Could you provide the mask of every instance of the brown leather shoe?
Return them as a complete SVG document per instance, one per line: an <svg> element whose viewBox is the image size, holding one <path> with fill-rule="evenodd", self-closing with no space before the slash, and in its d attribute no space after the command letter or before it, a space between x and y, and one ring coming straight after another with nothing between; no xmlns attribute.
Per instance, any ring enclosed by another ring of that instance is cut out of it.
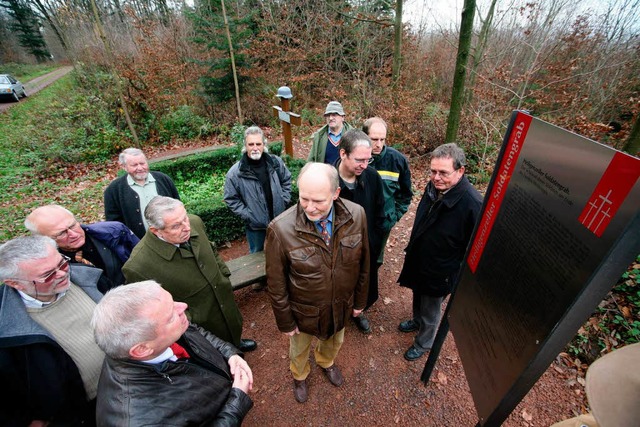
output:
<svg viewBox="0 0 640 427"><path fill-rule="evenodd" d="M335 364L327 368L323 368L324 371L326 375L329 380L334 386L339 387L344 383L344 379L339 368L335 365Z"/></svg>
<svg viewBox="0 0 640 427"><path fill-rule="evenodd" d="M257 292L259 292L265 290L267 286L266 283L267 282L260 282L252 285L252 291Z"/></svg>
<svg viewBox="0 0 640 427"><path fill-rule="evenodd" d="M308 391L306 379L304 380L299 381L294 379L294 396L297 402L302 403L306 402L308 398Z"/></svg>

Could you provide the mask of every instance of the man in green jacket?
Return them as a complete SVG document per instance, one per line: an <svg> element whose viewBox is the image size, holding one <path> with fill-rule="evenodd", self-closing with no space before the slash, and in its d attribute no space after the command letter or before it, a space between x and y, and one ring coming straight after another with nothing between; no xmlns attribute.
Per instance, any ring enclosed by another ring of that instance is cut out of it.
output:
<svg viewBox="0 0 640 427"><path fill-rule="evenodd" d="M187 303L189 308L187 312L190 321L199 325L220 338L233 344L243 352L254 350L257 345L254 340L241 339L243 318L234 300L233 290L229 279L230 271L217 253L212 243L208 240L202 220L194 215L188 215L181 201L163 196L158 196L152 199L145 210L145 216L149 224L149 230L135 248L122 270L128 283L149 280L154 280L161 284L173 297L176 301Z"/></svg>
<svg viewBox="0 0 640 427"><path fill-rule="evenodd" d="M313 143L307 161L325 163L333 165L339 157L339 147L342 136L346 131L352 128L349 124L344 121L344 110L340 102L332 101L327 104L324 115L327 124L314 133L312 136Z"/></svg>

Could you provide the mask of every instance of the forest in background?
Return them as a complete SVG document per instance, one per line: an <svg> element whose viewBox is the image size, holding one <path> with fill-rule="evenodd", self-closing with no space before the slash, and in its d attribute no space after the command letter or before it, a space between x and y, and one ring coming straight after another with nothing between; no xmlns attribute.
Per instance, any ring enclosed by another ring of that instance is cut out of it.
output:
<svg viewBox="0 0 640 427"><path fill-rule="evenodd" d="M322 123L322 109L330 99L344 103L348 121L357 126L367 117L379 114L390 123L390 140L410 155L423 155L444 141L459 38L458 30L451 25L428 28L395 20L396 9L401 2L347 0L307 1L255 0L175 2L161 0L0 0L0 59L4 62L67 60L75 66L78 85L93 97L98 107L108 111L119 137L110 140L116 153L124 138L131 144L166 143L176 120L197 129L186 136L195 137L226 132L236 123L278 126L271 110L278 86L288 85L293 93L292 110L301 114L304 122L313 126ZM595 10L582 7L579 0L541 0L529 2L482 0L477 1L458 140L469 152L474 172L487 179L512 109L523 109L544 120L621 149L638 115L640 81L638 26L638 0L613 0ZM29 50L29 44L40 34L42 42Z"/></svg>
<svg viewBox="0 0 640 427"><path fill-rule="evenodd" d="M350 123L358 127L367 116L380 115L390 124L389 142L415 160L445 141L460 31L454 25L425 26L415 23L397 25L397 2L328 0L323 2L271 0L170 2L159 0L0 0L0 64L53 61L74 64L73 80L64 82L63 90L72 96L70 101L51 100L51 112L71 128L58 127L43 120L11 138L10 144L19 154L6 160L23 167L31 182L106 161L126 146L168 144L175 140L219 137L228 140L238 122L278 128L271 106L277 105L276 88L287 84L293 91L292 110L302 115L303 125L295 134L305 138L323 122L322 113L328 100L342 101ZM466 149L470 163L468 170L477 184L488 182L512 109L525 109L541 119L621 150L638 125L640 70L638 30L640 0L620 0L601 3L598 10L585 9L579 0L544 0L527 2L478 0L475 16L457 141ZM640 291L640 257L569 346L569 351L588 360L624 342L637 341L640 334Z"/></svg>

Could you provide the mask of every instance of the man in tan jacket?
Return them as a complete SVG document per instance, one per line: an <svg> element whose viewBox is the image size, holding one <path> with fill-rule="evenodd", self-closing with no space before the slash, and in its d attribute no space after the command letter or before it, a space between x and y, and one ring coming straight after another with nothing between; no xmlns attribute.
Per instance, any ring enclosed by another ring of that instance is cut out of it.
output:
<svg viewBox="0 0 640 427"><path fill-rule="evenodd" d="M307 401L308 393L306 379L310 372L309 355L311 342L315 336L319 341L315 349L315 359L333 385L339 388L344 382L341 372L334 362L343 342L345 326L350 316L358 316L366 304L369 279L369 249L366 218L363 208L356 204L339 198L338 174L335 168L327 164L309 163L301 171L298 178L299 202L272 221L267 230L265 251L266 255L267 285L278 328L290 338L290 367L294 380L294 396L299 403Z"/></svg>
<svg viewBox="0 0 640 427"><path fill-rule="evenodd" d="M633 427L639 425L640 413L640 372L637 368L640 364L640 343L631 344L607 354L594 362L587 370L585 392L592 412L554 424L550 427Z"/></svg>

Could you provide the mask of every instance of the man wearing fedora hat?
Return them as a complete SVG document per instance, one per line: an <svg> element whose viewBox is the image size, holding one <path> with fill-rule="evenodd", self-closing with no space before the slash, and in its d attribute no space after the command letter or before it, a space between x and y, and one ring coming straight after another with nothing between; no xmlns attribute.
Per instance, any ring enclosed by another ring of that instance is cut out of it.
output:
<svg viewBox="0 0 640 427"><path fill-rule="evenodd" d="M342 136L345 132L353 127L343 120L345 115L341 102L336 101L332 101L327 104L324 115L327 124L321 128L312 135L313 144L308 157L307 161L325 163L333 165L339 157L339 147Z"/></svg>

